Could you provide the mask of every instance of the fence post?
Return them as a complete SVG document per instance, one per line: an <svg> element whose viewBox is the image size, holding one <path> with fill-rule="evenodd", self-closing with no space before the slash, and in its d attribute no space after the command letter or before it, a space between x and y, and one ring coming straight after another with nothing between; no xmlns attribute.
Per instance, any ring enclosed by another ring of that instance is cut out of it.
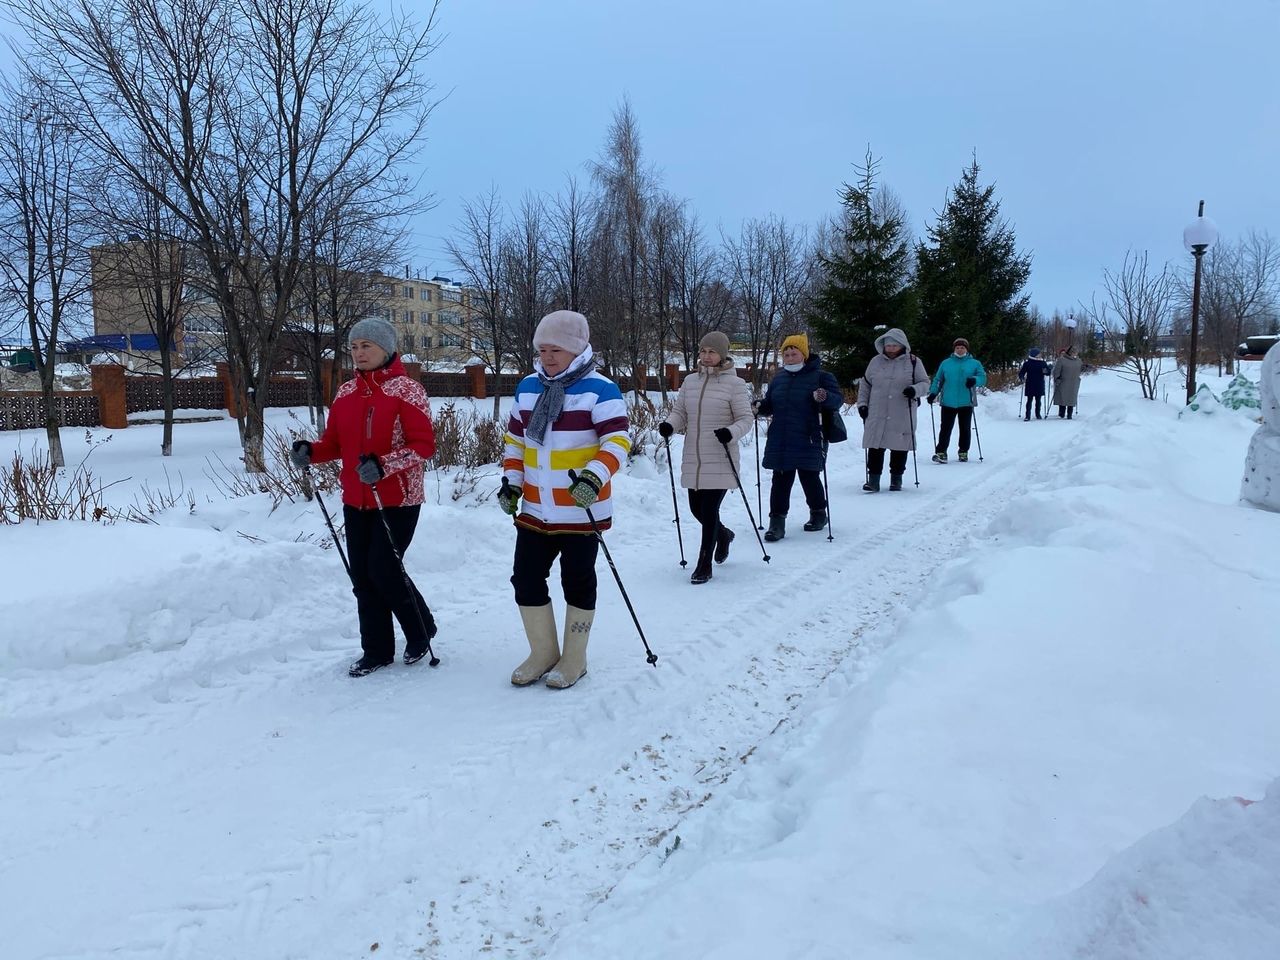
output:
<svg viewBox="0 0 1280 960"><path fill-rule="evenodd" d="M215 365L218 377L222 384L224 396L224 403L230 417L238 419L244 415L241 399L234 387L230 373L229 366L226 362L217 362Z"/></svg>
<svg viewBox="0 0 1280 960"><path fill-rule="evenodd" d="M665 366L665 377L667 384L669 390L678 390L680 385L681 378L678 364L674 363L667 363Z"/></svg>
<svg viewBox="0 0 1280 960"><path fill-rule="evenodd" d="M98 398L100 420L103 427L110 429L123 429L128 427L127 390L124 368L118 365L109 364L90 366L92 389Z"/></svg>
<svg viewBox="0 0 1280 960"><path fill-rule="evenodd" d="M465 372L470 379L470 396L475 399L486 399L487 395L485 369L484 364L472 364L465 367Z"/></svg>

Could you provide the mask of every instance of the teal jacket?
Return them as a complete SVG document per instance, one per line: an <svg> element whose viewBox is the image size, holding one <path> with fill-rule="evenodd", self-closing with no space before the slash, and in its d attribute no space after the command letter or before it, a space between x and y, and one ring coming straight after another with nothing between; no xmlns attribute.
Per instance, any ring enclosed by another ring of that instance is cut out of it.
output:
<svg viewBox="0 0 1280 960"><path fill-rule="evenodd" d="M982 364L970 354L962 358L952 354L942 361L931 382L930 393L939 394L942 406L956 408L973 406L973 395L970 388L966 386L966 380L972 376L976 382L975 387L980 387L986 384L986 375Z"/></svg>

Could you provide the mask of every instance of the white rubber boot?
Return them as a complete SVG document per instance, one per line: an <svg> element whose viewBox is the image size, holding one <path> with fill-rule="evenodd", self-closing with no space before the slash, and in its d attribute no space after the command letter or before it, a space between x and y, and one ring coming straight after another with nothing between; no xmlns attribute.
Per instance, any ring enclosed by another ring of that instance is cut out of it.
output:
<svg viewBox="0 0 1280 960"><path fill-rule="evenodd" d="M571 606L567 606L563 645L563 654L546 678L546 686L561 689L572 687L586 672L586 649L594 616L594 610L584 610Z"/></svg>
<svg viewBox="0 0 1280 960"><path fill-rule="evenodd" d="M516 668L511 677L512 685L523 686L534 683L548 673L560 658L553 606L549 604L531 607L523 606L519 607L531 651L529 657Z"/></svg>

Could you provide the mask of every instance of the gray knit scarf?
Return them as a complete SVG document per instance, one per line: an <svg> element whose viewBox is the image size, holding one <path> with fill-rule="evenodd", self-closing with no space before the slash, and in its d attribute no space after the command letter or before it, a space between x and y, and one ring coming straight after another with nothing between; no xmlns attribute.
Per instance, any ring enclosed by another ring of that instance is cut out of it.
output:
<svg viewBox="0 0 1280 960"><path fill-rule="evenodd" d="M525 434L537 443L543 443L547 429L561 416L567 388L589 375L595 368L595 359L591 358L575 371L560 374L555 378L548 378L542 371L538 371L537 375L543 387L543 392L536 401Z"/></svg>

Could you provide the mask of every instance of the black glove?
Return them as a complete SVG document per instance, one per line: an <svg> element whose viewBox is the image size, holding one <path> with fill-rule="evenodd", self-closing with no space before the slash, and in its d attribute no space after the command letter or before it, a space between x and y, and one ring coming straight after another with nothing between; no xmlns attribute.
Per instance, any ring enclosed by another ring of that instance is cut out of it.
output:
<svg viewBox="0 0 1280 960"><path fill-rule="evenodd" d="M509 480L504 476L499 490L496 496L498 504L504 512L512 516L516 515L519 509L520 491L510 486Z"/></svg>
<svg viewBox="0 0 1280 960"><path fill-rule="evenodd" d="M927 396L927 401L930 405L934 404L937 398L937 393L929 393Z"/></svg>
<svg viewBox="0 0 1280 960"><path fill-rule="evenodd" d="M971 389L976 386L976 377L970 376L965 381L965 386Z"/></svg>
<svg viewBox="0 0 1280 960"><path fill-rule="evenodd" d="M663 439L670 438L674 433L674 428L671 423L664 421L658 424L658 432Z"/></svg>
<svg viewBox="0 0 1280 960"><path fill-rule="evenodd" d="M714 429L714 435L719 442L727 445L733 440L732 435L729 429L725 427Z"/></svg>
<svg viewBox="0 0 1280 960"><path fill-rule="evenodd" d="M868 407L864 406L860 406L857 408L858 414L863 421L867 420L868 412Z"/></svg>
<svg viewBox="0 0 1280 960"><path fill-rule="evenodd" d="M357 475L362 482L372 486L381 480L385 474L383 469L376 456L367 454L361 456L357 470Z"/></svg>
<svg viewBox="0 0 1280 960"><path fill-rule="evenodd" d="M312 444L305 440L297 440L292 443L289 455L290 459L294 466L304 469L310 466L312 455Z"/></svg>
<svg viewBox="0 0 1280 960"><path fill-rule="evenodd" d="M913 399L917 397L917 392L914 386L909 385L903 388L902 395L908 399Z"/></svg>

